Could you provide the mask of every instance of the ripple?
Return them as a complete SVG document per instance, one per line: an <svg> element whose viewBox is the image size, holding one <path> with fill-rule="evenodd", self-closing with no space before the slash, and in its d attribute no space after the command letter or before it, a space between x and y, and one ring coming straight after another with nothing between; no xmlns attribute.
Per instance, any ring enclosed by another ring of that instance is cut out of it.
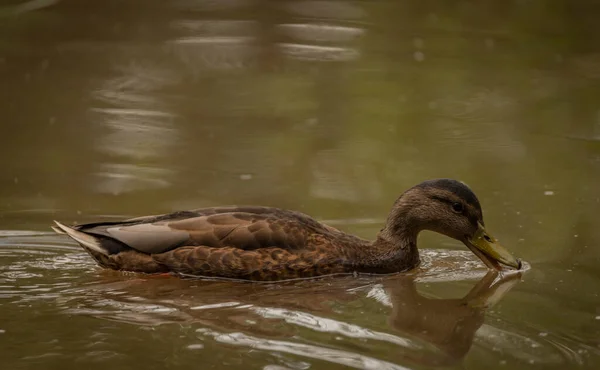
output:
<svg viewBox="0 0 600 370"><path fill-rule="evenodd" d="M339 334L350 338L369 339L384 341L407 348L419 348L417 346L406 339L386 333L372 331L359 326L331 319L321 317L307 313L282 309L253 307L251 310L265 318L277 319L281 319L288 323L308 328L320 332L326 332Z"/></svg>
<svg viewBox="0 0 600 370"><path fill-rule="evenodd" d="M352 48L327 46L323 46L291 43L281 43L279 46L283 54L292 59L295 59L307 61L351 61L357 59L360 55L359 51Z"/></svg>
<svg viewBox="0 0 600 370"><path fill-rule="evenodd" d="M53 233L51 232L34 231L24 230L0 230L0 237L9 237L18 236L16 237L32 236L53 235ZM29 211L37 212L40 210L26 210Z"/></svg>
<svg viewBox="0 0 600 370"><path fill-rule="evenodd" d="M413 272L417 277L417 281L422 282L433 282L456 281L474 280L479 279L485 275L488 271L487 267L474 254L469 251L439 249L420 249L421 264L418 269ZM523 266L521 270L504 270L501 274L506 275L524 273L531 269L531 265L523 260Z"/></svg>
<svg viewBox="0 0 600 370"><path fill-rule="evenodd" d="M381 284L376 284L370 288L367 294L367 297L370 298L374 299L381 304L388 307L393 307L393 305L389 296Z"/></svg>
<svg viewBox="0 0 600 370"><path fill-rule="evenodd" d="M197 33L201 33L205 35L221 35L226 34L230 35L243 34L254 34L258 29L259 23L255 21L245 20L176 20L171 23L171 26L175 29L186 31L197 34Z"/></svg>
<svg viewBox="0 0 600 370"><path fill-rule="evenodd" d="M169 50L173 51L176 55L186 66L191 71L197 73L205 69L229 70L232 69L244 69L250 66L255 62L255 58L259 51L253 37L243 36L190 36L173 39L167 42Z"/></svg>
<svg viewBox="0 0 600 370"><path fill-rule="evenodd" d="M476 343L481 346L495 352L500 352L506 355L529 364L546 365L554 365L574 362L582 364L583 360L576 350L571 349L566 343L560 343L559 338L552 339L539 337L534 339L530 334L533 331L526 331L525 328L513 329L504 329L484 324L479 330L475 338Z"/></svg>
<svg viewBox="0 0 600 370"><path fill-rule="evenodd" d="M351 352L313 345L284 341L264 339L239 333L221 333L205 329L198 329L197 332L202 336L213 337L215 341L232 345L245 347L267 351L272 351L286 353L339 364L353 368L366 369L378 369L405 370L405 367L363 355Z"/></svg>
<svg viewBox="0 0 600 370"><path fill-rule="evenodd" d="M172 184L168 179L173 172L165 168L157 167L115 163L106 163L102 165L103 171L96 172L94 175L101 180L95 186L96 191L102 193L119 194L142 189L156 189L168 187ZM132 150L131 154L136 153L135 155L143 155L139 148L128 148ZM120 135L119 141L127 136Z"/></svg>
<svg viewBox="0 0 600 370"><path fill-rule="evenodd" d="M84 274L95 269L95 265L86 254L78 247L58 244L59 236L42 233L31 234L19 233L24 236L11 236L0 239L0 255L6 263L0 265L0 284L3 284L0 293L0 299L5 299L15 303L48 300L54 300L60 298L64 289L72 285L64 281L79 279L78 271ZM15 235L10 230L6 235Z"/></svg>
<svg viewBox="0 0 600 370"><path fill-rule="evenodd" d="M184 37L176 39L171 41L171 43L178 44L206 45L243 45L248 43L254 39L250 37L235 37L217 36L207 37L199 36L197 37Z"/></svg>
<svg viewBox="0 0 600 370"><path fill-rule="evenodd" d="M283 33L300 40L312 42L346 42L354 40L363 35L365 31L361 28L321 24L282 24L278 26Z"/></svg>
<svg viewBox="0 0 600 370"><path fill-rule="evenodd" d="M192 310L197 310L214 309L239 306L241 304L238 302L222 302L224 303L210 304L204 305L191 307Z"/></svg>

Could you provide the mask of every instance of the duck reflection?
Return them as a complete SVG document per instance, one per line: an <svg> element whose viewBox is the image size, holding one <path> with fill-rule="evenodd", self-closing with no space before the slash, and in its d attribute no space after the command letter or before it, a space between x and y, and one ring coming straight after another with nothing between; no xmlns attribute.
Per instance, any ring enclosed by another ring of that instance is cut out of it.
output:
<svg viewBox="0 0 600 370"><path fill-rule="evenodd" d="M520 279L520 274L505 276L489 271L463 298L444 299L428 297L418 291L415 276L402 276L358 278L348 277L269 284L244 283L227 281L212 281L151 276L126 280L112 273L102 275L102 279L120 279L114 282L105 282L91 286L80 296L76 305L70 299L70 313L89 314L98 317L141 325L153 325L188 322L202 340L212 339L224 343L304 356L361 368L365 362L388 366L398 363L431 366L449 366L460 362L470 350L476 330L483 324L486 310L498 302ZM388 317L386 326L380 321L383 312Z"/></svg>
<svg viewBox="0 0 600 370"><path fill-rule="evenodd" d="M489 271L463 298L449 299L438 299L425 297L418 292L414 283L408 279L402 279L386 282L385 287L391 298L393 307L389 319L391 326L408 337L417 338L422 342L431 344L439 351L437 356L429 356L419 352L410 353L407 357L414 362L429 365L451 365L463 359L470 349L476 332L483 323L486 310L494 305L516 284L520 281L521 274L502 276L494 271Z"/></svg>

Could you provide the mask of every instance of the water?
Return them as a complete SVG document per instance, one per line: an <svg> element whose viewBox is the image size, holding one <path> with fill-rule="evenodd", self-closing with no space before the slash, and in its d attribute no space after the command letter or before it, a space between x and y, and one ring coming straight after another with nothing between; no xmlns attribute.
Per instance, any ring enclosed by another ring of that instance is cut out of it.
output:
<svg viewBox="0 0 600 370"><path fill-rule="evenodd" d="M147 368L334 369L338 368L405 369L467 368L471 369L596 368L600 365L600 236L597 213L600 205L600 32L597 21L600 10L593 1L431 2L273 1L140 1L11 0L0 5L0 106L2 114L0 145L0 355L4 369ZM336 278L272 284L251 284L100 271L74 242L50 232L51 221L77 222L128 217L224 204L259 204L299 210L368 239L379 230L395 197L424 178L451 177L467 181L480 197L489 231L531 267L523 276L490 276L463 245L427 232L418 239L425 259L421 269L405 276Z"/></svg>

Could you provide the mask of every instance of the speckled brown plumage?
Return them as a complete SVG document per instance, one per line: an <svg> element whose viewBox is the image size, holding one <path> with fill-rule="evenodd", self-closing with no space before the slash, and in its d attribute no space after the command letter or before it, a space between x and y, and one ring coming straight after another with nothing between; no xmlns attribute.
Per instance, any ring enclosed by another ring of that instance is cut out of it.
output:
<svg viewBox="0 0 600 370"><path fill-rule="evenodd" d="M266 207L214 207L154 216L140 217L119 222L101 222L68 227L58 223L55 231L67 234L80 243L103 268L150 273L170 272L194 275L252 280L275 280L310 277L339 273L361 272L374 273L390 273L408 270L418 265L419 261L415 238L420 230L430 229L456 238L462 232L473 232L473 224L482 218L479 203L468 187L453 180L435 180L439 182L426 182L408 190L396 201L385 226L374 241L368 241L345 233L298 212ZM465 213L459 216L446 209L454 202L464 202Z"/></svg>

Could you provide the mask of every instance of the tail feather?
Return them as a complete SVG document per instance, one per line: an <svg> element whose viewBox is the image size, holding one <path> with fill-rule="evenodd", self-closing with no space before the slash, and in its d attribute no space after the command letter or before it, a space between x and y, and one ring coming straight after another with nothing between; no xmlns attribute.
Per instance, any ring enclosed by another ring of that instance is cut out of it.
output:
<svg viewBox="0 0 600 370"><path fill-rule="evenodd" d="M66 235L66 234L63 230L58 227L54 226L51 226L52 230L56 232L58 234Z"/></svg>
<svg viewBox="0 0 600 370"><path fill-rule="evenodd" d="M79 243L84 249L102 267L117 270L122 270L149 273L162 273L169 272L168 268L154 260L152 255L133 250L126 245L109 237L98 236L81 231L76 228L67 226L56 221L54 221L56 225L51 228L58 233L67 235Z"/></svg>
<svg viewBox="0 0 600 370"><path fill-rule="evenodd" d="M56 225L52 227L57 233L62 234L66 234L82 245L82 246L102 255L108 255L109 253L107 249L103 247L98 238L62 224L58 221L54 221Z"/></svg>

